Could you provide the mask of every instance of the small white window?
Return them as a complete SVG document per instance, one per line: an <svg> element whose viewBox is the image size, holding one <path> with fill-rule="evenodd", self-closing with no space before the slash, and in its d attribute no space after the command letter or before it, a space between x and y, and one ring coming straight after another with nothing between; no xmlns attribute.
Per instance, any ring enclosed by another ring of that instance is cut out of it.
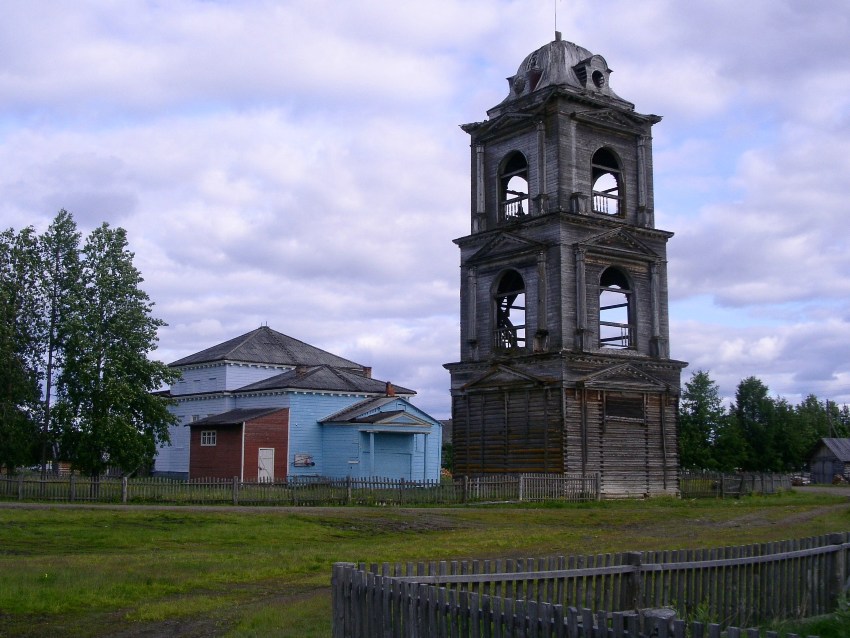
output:
<svg viewBox="0 0 850 638"><path fill-rule="evenodd" d="M210 431L201 431L201 446L216 446L216 436L217 432L214 430Z"/></svg>

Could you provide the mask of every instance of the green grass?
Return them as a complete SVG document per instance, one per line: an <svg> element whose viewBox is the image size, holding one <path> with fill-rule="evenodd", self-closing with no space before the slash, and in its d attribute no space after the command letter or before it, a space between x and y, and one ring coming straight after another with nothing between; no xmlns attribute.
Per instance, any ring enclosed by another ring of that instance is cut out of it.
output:
<svg viewBox="0 0 850 638"><path fill-rule="evenodd" d="M164 633L174 633L175 624L192 635L245 636L327 636L330 632L329 578L334 561L370 562L509 557L721 546L800 537L850 529L850 501L840 495L786 495L729 501L660 499L568 505L401 509L385 508L341 508L290 510L223 508L122 509L109 507L26 509L0 507L0 636L41 636L61 632L68 637L112 635L119 626L128 636L162 627Z"/></svg>

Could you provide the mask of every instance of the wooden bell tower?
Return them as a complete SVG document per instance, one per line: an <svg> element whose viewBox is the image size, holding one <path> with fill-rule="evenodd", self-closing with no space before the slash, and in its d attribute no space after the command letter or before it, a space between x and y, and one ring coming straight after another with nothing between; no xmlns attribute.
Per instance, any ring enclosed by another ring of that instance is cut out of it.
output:
<svg viewBox="0 0 850 638"><path fill-rule="evenodd" d="M667 297L666 244L673 235L654 226L651 127L662 118L638 113L610 88L611 71L604 58L557 36L555 40L527 56L509 82L509 94L503 102L488 111L488 120L461 126L471 137L471 234L455 240L461 251L461 361L445 365L451 375L455 469L457 474L600 472L603 494L616 497L677 493L677 408L682 362L670 359Z"/></svg>

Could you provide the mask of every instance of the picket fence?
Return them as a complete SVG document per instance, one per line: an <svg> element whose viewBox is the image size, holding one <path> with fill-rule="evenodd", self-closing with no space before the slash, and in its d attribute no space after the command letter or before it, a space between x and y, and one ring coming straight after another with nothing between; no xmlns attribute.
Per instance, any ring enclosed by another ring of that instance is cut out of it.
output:
<svg viewBox="0 0 850 638"><path fill-rule="evenodd" d="M405 506L520 501L528 502L557 500L575 502L598 500L601 496L599 475L568 474L564 475L530 474L489 476L474 478L465 477L452 481L411 481L387 479L336 479L305 477L273 482L244 482L235 477L231 479L206 479L182 481L158 478L96 478L74 475L47 479L21 474L15 476L0 476L0 497L25 500L118 503L154 503L312 506L329 505L392 505Z"/></svg>
<svg viewBox="0 0 850 638"><path fill-rule="evenodd" d="M638 552L531 559L483 560L371 565L335 563L332 575L334 638L430 636L570 636L593 636L587 618L609 618L601 610L619 615L611 617L612 636L617 636L616 627L628 626L637 610L670 608L682 618L710 619L716 627L693 627L691 636L719 636L720 628L748 627L773 620L811 617L833 612L846 584L850 556L847 532L796 540L712 549ZM570 633L578 618L584 618L578 633ZM678 624L671 631L684 631L684 624Z"/></svg>
<svg viewBox="0 0 850 638"><path fill-rule="evenodd" d="M451 481L411 481L376 478L369 479L301 477L272 482L244 482L237 478L182 480L159 478L131 478L89 477L72 474L66 476L42 478L38 475L21 473L14 476L0 475L0 498L27 500L116 503L146 503L320 506L325 505L444 505L468 503L558 501L583 502L601 499L599 474L520 474L461 477ZM748 473L726 474L707 472L681 472L680 493L682 498L714 498L737 497L746 494L769 494L791 489L790 475Z"/></svg>
<svg viewBox="0 0 850 638"><path fill-rule="evenodd" d="M726 473L707 471L682 471L680 475L680 493L682 498L718 498L739 497L743 495L758 494L773 494L792 489L792 477L788 474L744 472L730 474Z"/></svg>

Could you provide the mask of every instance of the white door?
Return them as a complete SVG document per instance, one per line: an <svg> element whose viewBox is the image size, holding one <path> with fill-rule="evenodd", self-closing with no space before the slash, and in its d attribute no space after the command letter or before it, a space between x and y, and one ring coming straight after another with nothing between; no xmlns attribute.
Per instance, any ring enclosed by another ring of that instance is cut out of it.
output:
<svg viewBox="0 0 850 638"><path fill-rule="evenodd" d="M258 482L270 482L274 481L274 448L259 448L258 461Z"/></svg>

